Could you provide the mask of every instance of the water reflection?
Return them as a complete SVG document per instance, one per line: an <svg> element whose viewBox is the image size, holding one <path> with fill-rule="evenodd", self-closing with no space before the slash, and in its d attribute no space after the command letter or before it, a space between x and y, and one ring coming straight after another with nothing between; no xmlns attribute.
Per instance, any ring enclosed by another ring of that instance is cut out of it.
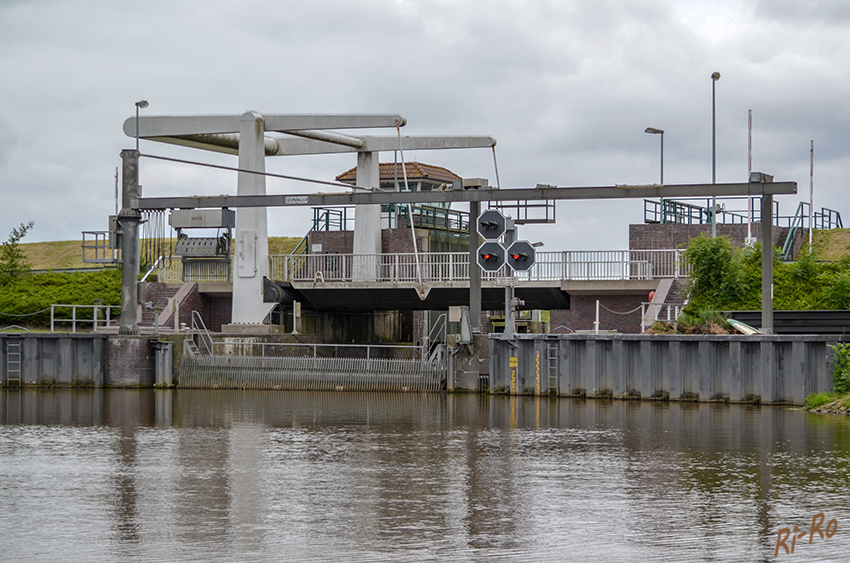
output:
<svg viewBox="0 0 850 563"><path fill-rule="evenodd" d="M589 401L467 395L174 390L0 390L0 531L5 539L4 560L67 561L68 545L75 558L96 561L206 560L210 561L487 559L614 561L636 560L772 561L779 527L807 526L818 511L840 523L835 537L796 548L801 560L840 560L850 545L850 509L847 504L850 422L783 408L675 403Z"/></svg>

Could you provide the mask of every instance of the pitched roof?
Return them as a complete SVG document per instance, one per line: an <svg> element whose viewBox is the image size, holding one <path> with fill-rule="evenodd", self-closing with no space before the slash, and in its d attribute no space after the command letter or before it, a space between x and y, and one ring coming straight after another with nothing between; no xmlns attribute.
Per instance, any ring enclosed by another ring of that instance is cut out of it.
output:
<svg viewBox="0 0 850 563"><path fill-rule="evenodd" d="M408 180L415 180L428 179L440 182L445 182L449 183L463 179L445 168L418 162L408 162L406 165L406 171ZM403 182L404 173L400 162L396 167L395 163L379 163L380 180L393 180L397 175L400 182ZM356 179L356 167L355 167L337 176L336 180L340 182L353 183Z"/></svg>

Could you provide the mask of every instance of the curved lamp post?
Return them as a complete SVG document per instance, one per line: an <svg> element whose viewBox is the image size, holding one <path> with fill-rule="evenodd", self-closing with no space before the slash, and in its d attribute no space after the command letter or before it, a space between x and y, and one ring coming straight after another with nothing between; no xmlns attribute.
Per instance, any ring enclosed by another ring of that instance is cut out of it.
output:
<svg viewBox="0 0 850 563"><path fill-rule="evenodd" d="M135 134L136 142L136 151L140 150L139 149L139 110L149 107L149 102L145 100L141 100L135 103L136 109L136 136Z"/></svg>
<svg viewBox="0 0 850 563"><path fill-rule="evenodd" d="M720 78L720 73L715 71L711 74L712 84L712 184L716 184L716 138L715 115L715 84ZM711 221L712 219L712 238L716 238L716 196L712 196Z"/></svg>
<svg viewBox="0 0 850 563"><path fill-rule="evenodd" d="M663 174L664 167L663 164L664 147L663 138L664 132L663 130L650 127L645 128L645 133L652 134L659 134L661 142L660 145L660 185L664 185ZM661 213L662 215L661 222L665 224L666 215L664 207L664 200L662 196L661 201Z"/></svg>

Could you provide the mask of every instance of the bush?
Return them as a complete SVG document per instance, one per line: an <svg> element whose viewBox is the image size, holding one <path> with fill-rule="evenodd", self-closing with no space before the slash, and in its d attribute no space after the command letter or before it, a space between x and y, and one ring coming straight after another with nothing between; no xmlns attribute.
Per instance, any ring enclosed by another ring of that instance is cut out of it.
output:
<svg viewBox="0 0 850 563"><path fill-rule="evenodd" d="M745 293L742 251L734 246L728 237L718 237L714 239L704 234L691 240L683 256L691 268L691 276L689 288L690 297L689 314L696 315L701 309L724 310L736 308L744 299Z"/></svg>
<svg viewBox="0 0 850 563"><path fill-rule="evenodd" d="M830 346L833 350L833 370L834 392L841 394L846 394L850 393L850 343L840 343Z"/></svg>
<svg viewBox="0 0 850 563"><path fill-rule="evenodd" d="M816 393L808 396L805 401L804 408L809 409L814 409L829 403L835 400L836 396L834 393Z"/></svg>
<svg viewBox="0 0 850 563"><path fill-rule="evenodd" d="M727 237L710 238L707 234L691 240L684 256L692 270L689 288L689 303L684 312L691 316L698 316L700 310L756 310L761 308L761 269L762 246L758 242L753 248L737 249ZM774 248L774 308L778 310L805 310L850 309L850 255L837 262L817 262L812 254L806 250L796 262L784 263L778 259L778 249Z"/></svg>
<svg viewBox="0 0 850 563"><path fill-rule="evenodd" d="M7 279L0 293L0 323L21 324L48 326L50 321L49 308L51 304L68 304L93 305L96 299L100 299L103 305L121 305L121 274L119 269L107 269L94 272L30 274ZM91 318L91 311L86 312L80 311L80 318Z"/></svg>

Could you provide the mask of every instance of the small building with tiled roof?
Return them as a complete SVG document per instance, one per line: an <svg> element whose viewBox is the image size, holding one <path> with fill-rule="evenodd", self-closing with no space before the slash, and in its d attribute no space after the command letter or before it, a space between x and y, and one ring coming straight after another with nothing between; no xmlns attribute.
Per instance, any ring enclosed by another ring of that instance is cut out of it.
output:
<svg viewBox="0 0 850 563"><path fill-rule="evenodd" d="M441 189L449 189L453 182L463 179L446 168L418 162L407 162L406 167L407 181L410 191L429 191ZM380 187L387 190L393 190L405 191L404 173L401 163L379 163ZM357 167L355 167L335 177L338 182L354 185L356 180Z"/></svg>

